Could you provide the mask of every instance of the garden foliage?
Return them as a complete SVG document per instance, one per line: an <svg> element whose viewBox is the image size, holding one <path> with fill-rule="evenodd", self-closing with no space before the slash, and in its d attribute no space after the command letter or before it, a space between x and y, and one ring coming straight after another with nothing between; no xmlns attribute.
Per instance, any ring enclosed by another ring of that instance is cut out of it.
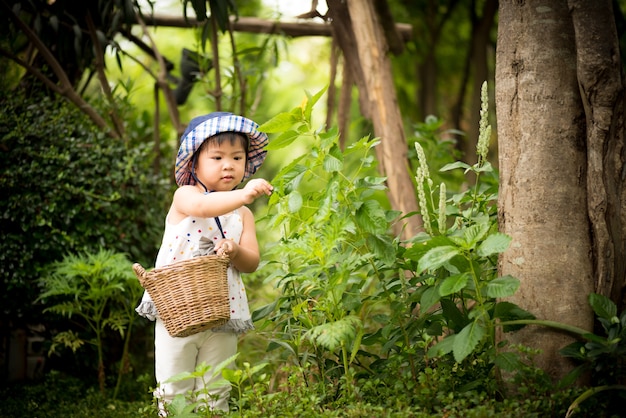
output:
<svg viewBox="0 0 626 418"><path fill-rule="evenodd" d="M125 140L113 140L95 128L84 115L61 99L54 100L44 96L27 98L16 95L4 97L0 104L3 110L0 115L0 193L3 197L0 203L0 228L4 236L0 244L0 279L4 286L1 302L4 314L16 324L36 323L39 309L32 304L38 295L38 288L34 285L42 267L59 260L66 254L84 251L96 252L102 247L128 254L133 260L151 263L159 242L166 198L170 190L165 175L153 169L156 156L145 137L151 133L146 115L138 114L126 104L118 103L125 108L134 136Z"/></svg>
<svg viewBox="0 0 626 418"><path fill-rule="evenodd" d="M286 413L296 416L530 416L549 412L563 416L572 397L567 390L551 393L551 381L532 365L533 350L511 346L506 352L496 338L496 330L505 320L507 332L534 318L514 304L500 300L513 294L519 285L517 278L497 276L496 257L510 244L510 238L498 232L496 215L497 179L486 157L490 129L483 118L478 162L472 166L461 162L446 163L442 169L472 173L476 184L452 194L444 183L434 185L419 139L416 146L416 183L421 209L420 215L425 229L408 241L399 240L392 231L403 218L386 206L384 178L377 174L373 152L379 141L366 137L341 150L336 129L316 129L312 124L311 111L323 92L318 92L290 112L278 115L260 128L275 135L269 149L285 148L297 141L308 141L307 152L293 158L272 180L275 190L269 201L269 215L260 221L267 231L278 231L279 239L264 251L266 283L276 286L277 298L254 312L257 329L253 338L264 337L268 343L265 358L254 366L244 361L244 369L222 373L236 388L233 405L236 416L269 416ZM523 397L503 393L499 369L519 372L514 379ZM211 416L210 410L195 416Z"/></svg>
<svg viewBox="0 0 626 418"><path fill-rule="evenodd" d="M263 285L275 287L276 298L252 313L257 329L249 338L265 340L267 351L254 360L241 353L242 368L229 369L225 363L213 369L205 365L173 379L191 379L219 373L232 384L232 411L226 415L253 417L277 416L328 417L393 416L412 417L458 416L477 417L561 416L584 410L595 410L606 402L595 396L598 392L622 392L624 314L618 317L613 303L595 294L589 300L607 336L600 336L569 326L540 320L506 300L520 286L516 277L498 276L496 261L510 243L510 238L498 232L496 215L497 177L487 158L490 130L487 120L486 86L482 91L483 106L476 164L450 161L446 154L440 174L432 175L423 149L444 149L447 143L432 144L434 119L417 128L417 132L432 134L414 139L415 184L421 212L404 216L421 216L424 230L404 242L395 231L403 220L399 213L389 209L385 193L385 178L378 175L374 153L379 140L365 137L341 149L338 130L315 128L311 111L325 91L308 96L302 105L267 122L259 129L275 135L267 148L271 151L305 140L307 150L292 159L272 180L275 190L269 199L267 216L260 219L258 228L278 235L278 239L264 249L264 264L257 276L265 277ZM582 363L569 379L556 388L544 372L533 365L534 351L527 347L510 347L496 336L496 330L511 332L527 324L555 327L579 336L582 341L562 350ZM72 269L91 256L66 257L46 282L48 309L76 317L87 314L69 301L52 301L69 295L60 278L81 277ZM197 395L206 395L211 388L205 387L185 398L180 396L167 408L172 417L215 416ZM568 387L579 371L614 371L588 391ZM97 343L98 329L131 322L111 316L97 316L96 304L85 306L99 322L91 329ZM91 302L126 284L102 283ZM156 412L156 405L143 405L135 416L149 416ZM458 178L470 174L474 183L459 187ZM76 294L90 295L95 289L78 286ZM502 391L508 382L517 389L514 393ZM95 284L97 274L89 274ZM499 374L508 371L506 379Z"/></svg>
<svg viewBox="0 0 626 418"><path fill-rule="evenodd" d="M416 142L417 167L416 182L424 230L408 242L403 242L392 234L394 224L402 221L398 213L387 209L383 196L385 179L376 174L373 151L379 140L364 137L341 151L336 130L317 130L311 124L311 111L321 92L293 111L279 115L260 128L278 135L269 147L280 148L305 138L312 142L311 151L296 158L274 178L275 192L269 200L268 228L281 231L280 240L266 251L268 282L276 284L280 294L275 301L254 313L269 341L267 349L278 351L294 368L308 387L314 387L321 397L320 402L341 399L347 401L363 395L364 385L373 393L380 389L372 386L372 381L405 392L414 392L422 383L427 371L439 366L462 365L456 388L480 388L495 394L496 365L509 369L517 367L520 360L515 353L498 351L495 330L499 320L533 317L512 303L499 300L515 293L519 283L514 277L497 277L497 255L508 247L510 238L498 232L496 215L497 181L487 157L490 128L487 123L485 98L478 162L472 166L460 162L448 164L441 170L461 170L474 173L476 184L459 193L448 193L445 183L433 185L422 147Z"/></svg>

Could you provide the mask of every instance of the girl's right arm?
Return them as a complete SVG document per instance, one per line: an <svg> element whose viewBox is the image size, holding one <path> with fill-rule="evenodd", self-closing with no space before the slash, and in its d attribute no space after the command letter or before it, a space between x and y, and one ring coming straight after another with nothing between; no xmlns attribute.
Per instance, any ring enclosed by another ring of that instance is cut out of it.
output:
<svg viewBox="0 0 626 418"><path fill-rule="evenodd" d="M188 216L203 217L208 218L223 215L243 206L251 203L259 197L263 195L270 195L273 189L269 182L263 179L253 179L248 182L244 188L230 191L205 193L195 186L182 186L177 189L174 195L171 213L171 222L176 223L176 219L181 219Z"/></svg>

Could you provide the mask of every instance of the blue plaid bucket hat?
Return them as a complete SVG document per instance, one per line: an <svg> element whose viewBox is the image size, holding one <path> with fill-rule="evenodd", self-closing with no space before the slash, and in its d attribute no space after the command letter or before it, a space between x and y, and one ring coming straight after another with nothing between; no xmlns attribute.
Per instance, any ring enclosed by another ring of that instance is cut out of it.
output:
<svg viewBox="0 0 626 418"><path fill-rule="evenodd" d="M179 186L186 185L195 185L196 181L192 173L191 163L193 155L205 140L219 133L228 132L235 132L242 133L248 136L249 142L247 153L247 163L244 175L244 180L252 176L263 163L268 152L263 149L268 143L268 136L257 129L259 125L250 119L227 112L214 112L207 115L200 116L192 119L182 136L179 150L176 158L175 173L176 182Z"/></svg>

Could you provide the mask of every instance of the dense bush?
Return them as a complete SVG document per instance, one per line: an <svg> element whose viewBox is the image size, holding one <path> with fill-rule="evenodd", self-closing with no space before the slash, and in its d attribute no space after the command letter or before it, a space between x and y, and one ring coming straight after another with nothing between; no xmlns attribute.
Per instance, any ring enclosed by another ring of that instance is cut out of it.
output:
<svg viewBox="0 0 626 418"><path fill-rule="evenodd" d="M154 154L146 138L150 133L144 126L151 126L141 114L133 118L131 110L126 116L136 131L133 141L114 140L96 129L82 113L62 100L39 97L30 98L7 96L0 103L0 191L3 197L0 203L0 226L3 236L0 246L0 277L5 289L0 300L5 318L32 323L36 312L29 303L37 298L38 290L34 283L42 267L61 258L64 254L82 251L95 251L103 247L128 254L130 258L148 264L152 261L159 242L168 185L163 174L153 171Z"/></svg>

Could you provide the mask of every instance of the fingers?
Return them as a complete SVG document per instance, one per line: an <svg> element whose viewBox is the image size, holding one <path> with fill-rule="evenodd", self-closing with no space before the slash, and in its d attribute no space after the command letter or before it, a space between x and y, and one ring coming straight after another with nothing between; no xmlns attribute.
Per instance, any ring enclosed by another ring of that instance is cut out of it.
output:
<svg viewBox="0 0 626 418"><path fill-rule="evenodd" d="M251 193L255 199L262 195L268 195L266 196L272 195L273 187L270 183L263 179L253 179L248 182L245 187Z"/></svg>
<svg viewBox="0 0 626 418"><path fill-rule="evenodd" d="M236 244L231 240L225 239L217 243L216 248L216 254L219 255L230 255L234 253Z"/></svg>

